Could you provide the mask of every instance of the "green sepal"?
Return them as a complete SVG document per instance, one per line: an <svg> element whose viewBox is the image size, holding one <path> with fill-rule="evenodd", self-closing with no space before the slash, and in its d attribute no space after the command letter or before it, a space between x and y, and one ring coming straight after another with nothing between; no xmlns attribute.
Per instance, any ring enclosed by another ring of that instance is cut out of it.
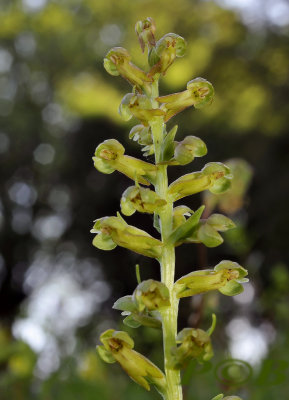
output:
<svg viewBox="0 0 289 400"><path fill-rule="evenodd" d="M211 216L207 219L207 223L215 229L221 232L228 231L226 230L232 229L236 227L235 223L229 218L221 214L218 214L217 213L210 215Z"/></svg>
<svg viewBox="0 0 289 400"><path fill-rule="evenodd" d="M110 236L102 233L100 233L96 235L93 240L93 246L97 247L99 249L107 251L113 250L117 245L111 238ZM94 233L96 232L91 232Z"/></svg>
<svg viewBox="0 0 289 400"><path fill-rule="evenodd" d="M233 281L228 282L225 286L219 289L219 292L227 296L234 296L239 294L243 292L244 290L243 286L239 283L237 281L231 280Z"/></svg>
<svg viewBox="0 0 289 400"><path fill-rule="evenodd" d="M111 364L116 362L116 360L110 352L102 345L98 345L96 348L99 355L102 360L107 363L111 363Z"/></svg>
<svg viewBox="0 0 289 400"><path fill-rule="evenodd" d="M116 66L110 59L106 58L104 58L104 60L103 64L105 69L110 75L114 76L118 76L120 75Z"/></svg>
<svg viewBox="0 0 289 400"><path fill-rule="evenodd" d="M174 141L177 130L178 129L178 125L175 125L167 134L165 137L163 142L162 145L161 161L163 162L168 161L173 157L175 148L175 143Z"/></svg>
<svg viewBox="0 0 289 400"><path fill-rule="evenodd" d="M128 295L120 298L115 302L112 308L115 309L123 311L126 311L133 312L137 310L137 307L132 298L132 296Z"/></svg>
<svg viewBox="0 0 289 400"><path fill-rule="evenodd" d="M194 229L197 225L206 206L202 206L181 225L172 232L168 239L168 243L177 244L185 239L190 236Z"/></svg>
<svg viewBox="0 0 289 400"><path fill-rule="evenodd" d="M148 314L140 313L132 313L126 317L123 321L124 324L131 327L132 328L137 328L141 326L144 326L149 327L155 329L161 329L162 325L162 324L161 320Z"/></svg>
<svg viewBox="0 0 289 400"><path fill-rule="evenodd" d="M127 317L123 319L123 322L125 325L135 329L136 328L140 327L142 324L135 319L133 314L129 314L131 315L125 316Z"/></svg>
<svg viewBox="0 0 289 400"><path fill-rule="evenodd" d="M201 243L210 248L216 247L220 245L224 242L224 240L217 230L212 227L207 221L202 221L197 233L198 233L197 237Z"/></svg>
<svg viewBox="0 0 289 400"><path fill-rule="evenodd" d="M94 166L99 172L101 172L105 174L110 174L114 172L116 170L111 165L99 158L93 156Z"/></svg>
<svg viewBox="0 0 289 400"><path fill-rule="evenodd" d="M182 141L178 143L174 150L174 159L181 165L185 165L193 161L195 157L201 157L207 154L207 149L206 145L200 138L193 136L186 136Z"/></svg>

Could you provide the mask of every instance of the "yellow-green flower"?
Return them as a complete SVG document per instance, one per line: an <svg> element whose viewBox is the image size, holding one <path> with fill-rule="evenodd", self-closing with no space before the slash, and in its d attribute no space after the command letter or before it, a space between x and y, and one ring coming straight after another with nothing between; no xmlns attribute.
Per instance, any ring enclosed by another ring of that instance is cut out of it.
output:
<svg viewBox="0 0 289 400"><path fill-rule="evenodd" d="M127 248L137 253L150 257L158 259L161 255L163 243L160 241L154 238L146 232L128 224L119 215L116 217L104 217L95 221L93 228L91 232L97 234L93 241L93 245L98 248L104 250L111 250L116 247L116 245Z"/></svg>
<svg viewBox="0 0 289 400"><path fill-rule="evenodd" d="M227 260L223 260L212 269L194 271L176 281L175 285L175 289L177 293L177 297L180 298L191 296L213 290L217 290L223 294L229 296L233 296L239 294L244 291L242 284L249 281L245 277L249 272L238 264L238 263Z"/></svg>
<svg viewBox="0 0 289 400"><path fill-rule="evenodd" d="M96 347L101 358L106 362L111 363L118 362L121 366L134 381L149 391L150 389L150 384L154 384L158 390L162 393L165 391L165 386L166 382L165 377L162 371L148 359L139 353L133 350L134 342L126 332L122 331L116 331L113 329L109 329L100 335L100 341L104 344Z"/></svg>
<svg viewBox="0 0 289 400"><path fill-rule="evenodd" d="M160 209L168 203L153 191L149 189L138 186L131 186L126 189L122 196L121 201L121 210L124 215L130 216L136 211L153 214L154 212L158 212Z"/></svg>
<svg viewBox="0 0 289 400"><path fill-rule="evenodd" d="M155 182L157 170L157 166L124 154L125 150L123 146L115 139L109 139L98 145L95 151L95 155L93 158L95 168L103 173L110 174L116 170L122 173L131 179L145 185L149 185Z"/></svg>

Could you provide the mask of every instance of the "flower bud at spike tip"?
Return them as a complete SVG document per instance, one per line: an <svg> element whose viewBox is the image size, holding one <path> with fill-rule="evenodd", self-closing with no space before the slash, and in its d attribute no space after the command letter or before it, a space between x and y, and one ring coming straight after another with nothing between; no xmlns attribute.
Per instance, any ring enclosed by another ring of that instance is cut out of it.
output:
<svg viewBox="0 0 289 400"><path fill-rule="evenodd" d="M161 370L145 357L139 353L133 350L134 343L130 336L125 331L116 331L113 329L109 329L100 336L100 341L104 344L97 347L98 353L103 360L107 362L114 362L113 360L117 361L129 376L137 383L149 391L150 389L150 384L154 384L158 390L162 393L164 392L165 384L165 377Z"/></svg>
<svg viewBox="0 0 289 400"><path fill-rule="evenodd" d="M143 53L145 49L146 44L147 45L149 49L154 46L156 44L154 35L156 30L155 21L151 18L149 17L142 21L138 21L135 26L135 30L139 40L142 51Z"/></svg>

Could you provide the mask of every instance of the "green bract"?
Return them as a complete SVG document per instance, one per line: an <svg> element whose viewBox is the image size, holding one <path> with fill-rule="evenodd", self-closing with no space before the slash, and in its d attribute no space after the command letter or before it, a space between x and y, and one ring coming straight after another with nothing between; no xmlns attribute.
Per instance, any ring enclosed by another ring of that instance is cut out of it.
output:
<svg viewBox="0 0 289 400"><path fill-rule="evenodd" d="M145 327L162 329L164 349L164 373L149 360L133 350L134 342L126 332L109 329L100 336L102 345L97 347L100 358L109 363L118 362L133 380L148 390L153 383L165 400L183 400L180 371L192 358L202 362L209 360L213 355L211 337L217 321L214 313L211 327L206 331L198 328L185 328L177 334L178 303L181 298L197 295L216 290L227 296L233 296L243 292L243 283L247 282L247 270L234 261L223 260L213 268L194 271L175 281L175 247L184 244L202 243L209 248L223 244L221 233L235 227L234 221L225 216L214 212L214 205L221 204L219 195L225 192L230 194L232 176L229 166L219 162L210 162L199 171L193 171L180 177L169 185L167 170L169 166L190 164L196 158L207 155L207 147L202 139L191 135L181 140L177 138L178 125L167 131L166 122L183 110L192 106L199 109L211 104L214 96L214 89L211 83L203 78L196 78L189 81L184 91L163 96L159 95L159 80L177 58L185 55L186 41L178 34L168 33L158 40L155 39L156 27L152 18L148 17L136 23L135 29L143 52L147 49L148 63L148 74L132 63L128 51L121 47L115 47L108 52L104 60L104 68L113 76L122 75L134 88L124 96L119 107L120 116L126 121L135 117L139 122L130 130L129 137L140 145L145 156L155 156L154 164L126 155L124 147L115 139L106 140L97 147L93 158L96 169L102 173L109 174L116 170L133 180L134 184L125 190L120 200L121 212L128 217L136 212L152 214L150 218L160 237L156 239L146 232L127 223L120 215L96 219L91 232L95 234L93 245L99 249L110 250L120 246L145 256L157 259L161 269L161 282L151 279L142 281L137 267L137 286L132 294L121 297L114 304L113 308L121 311L124 324L132 328ZM211 195L204 197L204 204L194 211L186 205L173 206L175 201L203 191ZM236 198L245 197L247 169L242 167L241 185L235 184L233 196L228 195L227 205ZM242 400L238 397L220 394L212 400ZM230 163L234 172L239 172L234 163ZM153 185L149 189L142 185Z"/></svg>

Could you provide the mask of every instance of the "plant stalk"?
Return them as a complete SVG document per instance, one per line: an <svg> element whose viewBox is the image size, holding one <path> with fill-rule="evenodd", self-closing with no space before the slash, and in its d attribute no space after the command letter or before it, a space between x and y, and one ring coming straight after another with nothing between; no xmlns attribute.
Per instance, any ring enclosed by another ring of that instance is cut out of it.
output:
<svg viewBox="0 0 289 400"><path fill-rule="evenodd" d="M175 246L166 242L172 230L173 216L173 204L168 195L168 188L167 165L159 165L161 154L161 147L164 137L164 130L165 126L163 117L155 117L150 123L153 137L155 152L155 161L158 166L157 181L155 186L155 190L157 194L167 201L167 204L159 214L161 234L163 244L163 252L160 259L161 273L161 281L169 288L170 296L171 306L162 311L162 324L164 352L164 364L167 383L167 387L165 400L183 400L182 389L180 377L180 371L172 368L171 355L171 348L176 345L178 309L179 300L177 298L174 290L175 268ZM153 84L152 93L153 106L158 108L158 104L154 99L158 94L158 80Z"/></svg>

